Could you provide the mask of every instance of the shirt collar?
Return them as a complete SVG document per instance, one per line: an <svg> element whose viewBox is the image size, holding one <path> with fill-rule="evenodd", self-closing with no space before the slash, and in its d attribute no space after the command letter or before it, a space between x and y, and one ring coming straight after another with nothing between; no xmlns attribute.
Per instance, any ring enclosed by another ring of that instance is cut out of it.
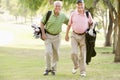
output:
<svg viewBox="0 0 120 80"><path fill-rule="evenodd" d="M52 10L52 15L56 16L55 15L54 10ZM60 12L58 16L61 15L61 12Z"/></svg>
<svg viewBox="0 0 120 80"><path fill-rule="evenodd" d="M79 15L82 15L80 14L79 13L76 8L75 12ZM85 11L84 14L85 16Z"/></svg>

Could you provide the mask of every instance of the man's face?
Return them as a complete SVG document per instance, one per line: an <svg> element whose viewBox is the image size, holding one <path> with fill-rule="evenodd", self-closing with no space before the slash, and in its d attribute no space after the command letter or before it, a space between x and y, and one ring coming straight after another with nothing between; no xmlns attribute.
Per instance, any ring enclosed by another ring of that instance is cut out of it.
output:
<svg viewBox="0 0 120 80"><path fill-rule="evenodd" d="M77 8L79 11L83 11L84 9L84 3L79 3L77 4Z"/></svg>
<svg viewBox="0 0 120 80"><path fill-rule="evenodd" d="M55 12L58 13L61 11L62 6L60 4L56 4L55 6L54 4Z"/></svg>

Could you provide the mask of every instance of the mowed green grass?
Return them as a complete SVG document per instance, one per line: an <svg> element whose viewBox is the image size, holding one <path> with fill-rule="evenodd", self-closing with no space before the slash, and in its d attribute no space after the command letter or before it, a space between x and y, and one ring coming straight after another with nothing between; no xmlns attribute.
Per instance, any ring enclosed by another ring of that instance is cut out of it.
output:
<svg viewBox="0 0 120 80"><path fill-rule="evenodd" d="M99 45L95 48L97 53L97 55L93 58L89 65L86 66L87 76L85 77L81 77L80 75L79 68L77 74L73 74L72 75L71 70L73 67L72 61L70 57L71 49L69 42L65 42L63 39L60 48L59 61L58 63L56 76L52 76L50 73L48 76L43 76L43 74L45 67L45 59L44 42L40 40L33 39L32 34L31 35L32 30L27 27L26 29L25 26L21 25L17 26L17 29L16 26L15 28L16 24L10 24L8 25L15 26L7 30L8 31L13 33L14 37L14 38L11 44L5 44L0 46L0 80L120 80L120 64L118 63L114 63L114 54L110 53L112 52L112 48L110 47L99 47ZM99 35L101 36L99 33L98 36L97 42L101 42L103 38L100 38ZM5 24L3 29L2 27L0 30L5 30L7 26ZM62 37L64 34L63 32Z"/></svg>
<svg viewBox="0 0 120 80"><path fill-rule="evenodd" d="M18 48L4 47L0 47L0 80L82 80L80 79L85 80L119 80L120 78L120 64L116 63L113 62L114 58L114 54L108 53L110 54L107 54L97 53L97 56L93 58L92 57L92 62L88 65L87 66L87 76L84 78L81 77L78 69L77 74L73 74L72 75L71 70L73 66L72 62L70 58L70 47L66 46L62 46L64 47L60 48L60 59L58 63L58 66L56 76L52 76L51 74L48 76L43 76L43 74L45 67L44 49L32 49ZM96 48L98 52L99 49L103 50L106 48Z"/></svg>

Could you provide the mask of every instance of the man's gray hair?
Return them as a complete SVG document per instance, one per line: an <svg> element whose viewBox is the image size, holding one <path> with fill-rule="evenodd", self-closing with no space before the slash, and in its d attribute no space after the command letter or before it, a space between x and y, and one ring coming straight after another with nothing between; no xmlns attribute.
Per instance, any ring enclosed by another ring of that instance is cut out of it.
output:
<svg viewBox="0 0 120 80"><path fill-rule="evenodd" d="M58 3L62 8L62 1L55 1L54 4L55 7Z"/></svg>

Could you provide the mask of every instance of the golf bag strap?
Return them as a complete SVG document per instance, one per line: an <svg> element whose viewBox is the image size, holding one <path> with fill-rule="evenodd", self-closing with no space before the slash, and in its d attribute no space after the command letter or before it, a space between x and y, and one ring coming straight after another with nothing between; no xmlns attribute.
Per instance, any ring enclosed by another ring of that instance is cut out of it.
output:
<svg viewBox="0 0 120 80"><path fill-rule="evenodd" d="M46 20L44 24L45 25L49 19L50 15L51 15L52 11L48 11L46 16Z"/></svg>
<svg viewBox="0 0 120 80"><path fill-rule="evenodd" d="M89 11L87 10L85 11L87 18L89 18ZM91 25L93 24L89 24L89 26Z"/></svg>
<svg viewBox="0 0 120 80"><path fill-rule="evenodd" d="M87 10L85 11L87 18L89 18L89 11Z"/></svg>

